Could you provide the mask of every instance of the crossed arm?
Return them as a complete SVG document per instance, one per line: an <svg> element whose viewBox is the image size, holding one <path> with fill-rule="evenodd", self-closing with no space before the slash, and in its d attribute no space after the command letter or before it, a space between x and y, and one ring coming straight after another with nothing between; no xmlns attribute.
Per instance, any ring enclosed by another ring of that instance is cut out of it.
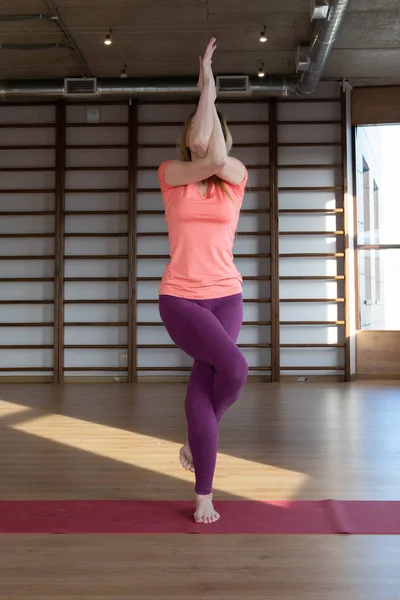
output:
<svg viewBox="0 0 400 600"><path fill-rule="evenodd" d="M234 184L241 183L245 175L245 167L239 160L228 156L223 132L215 105L216 91L214 79L211 68L211 58L215 48L215 40L211 39L204 56L200 61L199 89L201 93L197 109L188 136L188 143L194 160L188 162L174 161L167 165L164 176L168 184L172 186L184 185L201 181L215 175L228 182Z"/></svg>

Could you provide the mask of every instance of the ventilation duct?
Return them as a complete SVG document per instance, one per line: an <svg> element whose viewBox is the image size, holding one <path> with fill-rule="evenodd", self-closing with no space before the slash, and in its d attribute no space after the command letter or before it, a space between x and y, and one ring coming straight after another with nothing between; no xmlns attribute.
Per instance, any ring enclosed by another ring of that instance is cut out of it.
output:
<svg viewBox="0 0 400 600"><path fill-rule="evenodd" d="M311 20L325 19L328 15L329 11L329 4L327 0L311 0L310 12Z"/></svg>
<svg viewBox="0 0 400 600"><path fill-rule="evenodd" d="M308 55L308 47L306 46L301 46L299 45L296 52L296 72L298 73L303 71L307 71L310 67L310 63Z"/></svg>
<svg viewBox="0 0 400 600"><path fill-rule="evenodd" d="M349 0L333 0L330 5L327 18L323 20L318 20L309 49L308 56L310 64L308 71L302 73L298 81L296 89L297 93L301 94L310 94L315 90L319 82L335 42L347 8Z"/></svg>
<svg viewBox="0 0 400 600"><path fill-rule="evenodd" d="M69 97L96 95L97 89L97 78L66 78L64 81L64 85L65 95Z"/></svg>
<svg viewBox="0 0 400 600"><path fill-rule="evenodd" d="M89 96L96 98L111 98L151 96L171 96L194 95L198 94L197 80L169 78L163 79L97 79L94 87L92 78L81 78L75 90L69 92L69 86L62 80L16 80L0 81L0 99L7 100L30 98L46 98ZM317 26L308 50L308 59L309 67L307 71L300 71L297 78L267 77L262 80L256 77L231 76L218 79L221 91L232 96L237 96L254 94L260 96L287 96L293 93L301 95L312 93L319 82L336 39L348 5L349 0L331 0L327 19L316 21Z"/></svg>
<svg viewBox="0 0 400 600"><path fill-rule="evenodd" d="M217 76L216 80L216 84L217 92L219 96L234 96L241 95L250 96L251 94L250 80L248 76Z"/></svg>
<svg viewBox="0 0 400 600"><path fill-rule="evenodd" d="M163 95L169 97L187 95L198 96L197 80L177 78L159 79L104 79L98 78L94 87L93 79L78 78L73 80L16 80L0 81L0 100L23 99L27 98L38 99L46 97L50 99L59 97L72 98L86 97L101 98L116 98L149 97ZM242 85L234 91L230 85L222 84L221 95L234 97L247 96L254 94L261 96L271 95L280 96L288 96L295 92L296 78L269 77L262 81L258 77L251 78L239 76L233 76L228 78L230 82L248 80L247 88Z"/></svg>

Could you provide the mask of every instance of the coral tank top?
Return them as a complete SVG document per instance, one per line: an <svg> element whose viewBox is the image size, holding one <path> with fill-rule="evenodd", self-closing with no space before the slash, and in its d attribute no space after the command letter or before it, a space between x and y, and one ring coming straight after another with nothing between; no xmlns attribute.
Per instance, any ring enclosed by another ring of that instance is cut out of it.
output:
<svg viewBox="0 0 400 600"><path fill-rule="evenodd" d="M161 295L169 295L189 299L214 299L242 293L242 278L234 263L233 250L236 230L248 175L246 171L243 181L237 185L224 182L225 186L234 202L211 180L207 193L203 197L195 183L176 187L169 186L163 178L167 161L159 167L158 175L165 208L165 213L169 237L171 259L166 268L159 291Z"/></svg>

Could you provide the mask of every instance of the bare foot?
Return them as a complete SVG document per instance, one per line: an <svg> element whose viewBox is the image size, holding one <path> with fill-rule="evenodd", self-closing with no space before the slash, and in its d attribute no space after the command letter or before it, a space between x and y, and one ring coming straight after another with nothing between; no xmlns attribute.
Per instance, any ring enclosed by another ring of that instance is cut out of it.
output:
<svg viewBox="0 0 400 600"><path fill-rule="evenodd" d="M196 523L202 523L206 524L213 523L219 520L220 516L215 510L212 503L213 495L200 495L196 494L196 510L194 514L194 519Z"/></svg>
<svg viewBox="0 0 400 600"><path fill-rule="evenodd" d="M188 443L187 441L181 449L180 448L180 453L179 453L181 465L187 470L193 472L195 471L192 454Z"/></svg>

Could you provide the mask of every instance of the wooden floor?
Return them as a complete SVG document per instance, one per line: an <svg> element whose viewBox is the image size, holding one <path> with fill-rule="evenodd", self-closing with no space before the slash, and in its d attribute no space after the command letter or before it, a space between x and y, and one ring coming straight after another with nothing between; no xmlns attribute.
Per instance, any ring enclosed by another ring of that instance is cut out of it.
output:
<svg viewBox="0 0 400 600"><path fill-rule="evenodd" d="M144 598L237 599L400 600L400 538L396 536L145 536L18 536L0 536L0 599L27 600L50 598L56 600ZM193 477L178 466L177 453L186 433L183 410L184 386L179 384L99 385L91 384L43 385L0 384L0 499L97 499L187 499L192 497ZM379 499L400 500L400 384L367 382L350 384L248 384L236 406L229 413L221 424L219 461L215 480L215 496L221 499Z"/></svg>

